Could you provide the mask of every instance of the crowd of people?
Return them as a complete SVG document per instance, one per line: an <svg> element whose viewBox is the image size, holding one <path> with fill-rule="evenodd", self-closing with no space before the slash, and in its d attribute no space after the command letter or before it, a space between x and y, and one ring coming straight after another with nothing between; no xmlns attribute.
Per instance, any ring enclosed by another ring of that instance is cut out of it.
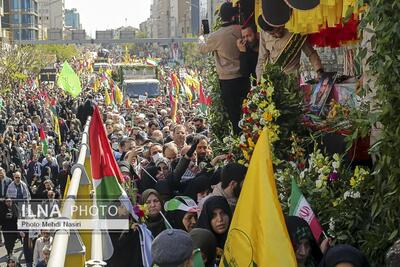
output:
<svg viewBox="0 0 400 267"><path fill-rule="evenodd" d="M0 224L8 259L8 266L19 266L14 254L15 242L21 241L26 266L47 266L53 240L51 231L19 231L17 227L18 204L33 201L39 201L55 205L63 198L71 168L77 158L83 127L95 104L100 108L110 144L119 167L126 181L131 181L124 185L127 192L134 192L135 201L146 206L149 212L144 222L154 238L151 251L154 264L161 267L173 266L186 267L192 266L194 251L199 250L205 267L214 267L220 263L231 222L246 174L247 167L234 162L234 155L229 154L217 155L211 149L211 136L206 117L199 113L196 105L181 103L174 119L165 95L155 99L135 100L130 107L105 104L105 96L86 87L79 97L74 99L66 95L60 90L43 84L38 88L22 85L1 98L0 123ZM250 87L250 75L260 80L259 68L267 61L274 61L288 36L288 32L282 28L274 28L260 22L263 30L260 39L254 25L243 25L241 30L235 22L235 10L229 2L221 6L222 27L199 46L202 53L215 52L217 72L220 80L221 96L236 133L240 132L239 125L241 104ZM286 224L296 257L298 266L347 267L369 267L367 259L359 250L348 245L332 245L332 239L315 240L307 222L298 217L286 216ZM136 223L127 231L111 234L115 252L106 266L143 266L139 236ZM388 267L399 266L400 262L399 242L388 252ZM306 44L303 48L319 74L323 71L318 55ZM291 72L297 70L300 56L296 56L286 71Z"/></svg>

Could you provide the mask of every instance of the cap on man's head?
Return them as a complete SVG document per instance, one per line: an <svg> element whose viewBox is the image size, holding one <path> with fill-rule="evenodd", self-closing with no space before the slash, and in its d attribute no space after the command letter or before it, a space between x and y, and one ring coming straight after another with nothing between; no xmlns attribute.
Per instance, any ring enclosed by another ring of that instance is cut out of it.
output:
<svg viewBox="0 0 400 267"><path fill-rule="evenodd" d="M153 241L151 251L152 251L153 263L161 267L174 267L178 266L183 263L187 260L192 256L193 248L193 242L189 234L183 230L177 229L167 229L160 233Z"/></svg>

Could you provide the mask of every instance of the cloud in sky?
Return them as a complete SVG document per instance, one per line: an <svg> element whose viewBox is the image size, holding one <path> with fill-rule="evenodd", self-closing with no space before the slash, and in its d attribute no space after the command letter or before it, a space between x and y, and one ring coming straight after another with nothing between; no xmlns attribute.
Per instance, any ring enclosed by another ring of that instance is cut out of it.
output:
<svg viewBox="0 0 400 267"><path fill-rule="evenodd" d="M151 0L77 0L65 0L65 8L71 9L72 8L76 8L80 14L80 18L82 26L93 38L96 30L101 30L117 28L121 26L133 26L138 28L140 23L146 20L150 15L150 10Z"/></svg>

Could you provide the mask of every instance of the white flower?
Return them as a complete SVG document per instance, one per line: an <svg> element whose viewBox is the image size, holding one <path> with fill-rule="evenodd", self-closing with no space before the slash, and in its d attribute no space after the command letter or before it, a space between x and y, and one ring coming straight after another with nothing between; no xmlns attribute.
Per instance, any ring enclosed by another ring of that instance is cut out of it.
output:
<svg viewBox="0 0 400 267"><path fill-rule="evenodd" d="M305 177L305 170L301 172L300 175L300 179L304 179Z"/></svg>
<svg viewBox="0 0 400 267"><path fill-rule="evenodd" d="M355 192L351 190L347 191L344 194L344 199L350 198L357 199L361 197L360 192L356 191L358 192Z"/></svg>
<svg viewBox="0 0 400 267"><path fill-rule="evenodd" d="M335 160L332 164L332 166L334 169L338 169L340 166L340 162L336 161Z"/></svg>
<svg viewBox="0 0 400 267"><path fill-rule="evenodd" d="M334 231L335 229L335 222L333 217L331 217L330 220L329 225L329 229L330 231Z"/></svg>

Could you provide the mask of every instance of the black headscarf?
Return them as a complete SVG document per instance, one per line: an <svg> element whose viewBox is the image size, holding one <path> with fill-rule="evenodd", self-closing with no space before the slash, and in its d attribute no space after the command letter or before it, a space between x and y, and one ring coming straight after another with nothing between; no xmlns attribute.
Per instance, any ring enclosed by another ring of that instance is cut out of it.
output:
<svg viewBox="0 0 400 267"><path fill-rule="evenodd" d="M340 263L351 263L355 267L370 267L368 261L364 255L357 249L349 245L338 245L328 250L319 266L322 267L334 267Z"/></svg>
<svg viewBox="0 0 400 267"><path fill-rule="evenodd" d="M229 225L232 220L232 212L229 205L227 201L224 197L220 196L211 196L205 201L196 228L202 228L210 230L215 236L217 241L217 247L222 248L223 250L225 242L227 238L228 230L223 234L218 234L214 232L211 225L211 221L213 217L213 211L218 208L223 210L227 214L229 218Z"/></svg>
<svg viewBox="0 0 400 267"><path fill-rule="evenodd" d="M183 219L186 214L195 211L185 211L180 209L170 210L169 210L165 207L169 204L167 203L163 206L166 211L166 217L168 221L174 229L179 229L183 230L187 232L188 231L184 225L183 223ZM196 205L197 210L197 206L194 201L191 199L187 197L183 196L176 196L174 199L179 201L182 202L182 205L189 206L194 205L192 204ZM169 200L172 201L174 200Z"/></svg>
<svg viewBox="0 0 400 267"><path fill-rule="evenodd" d="M321 260L323 255L314 237L308 224L304 219L294 216L288 216L285 218L288 231L294 250L298 247L302 239L308 239L310 244L311 250L310 255L305 264L306 267L311 266L317 266Z"/></svg>

